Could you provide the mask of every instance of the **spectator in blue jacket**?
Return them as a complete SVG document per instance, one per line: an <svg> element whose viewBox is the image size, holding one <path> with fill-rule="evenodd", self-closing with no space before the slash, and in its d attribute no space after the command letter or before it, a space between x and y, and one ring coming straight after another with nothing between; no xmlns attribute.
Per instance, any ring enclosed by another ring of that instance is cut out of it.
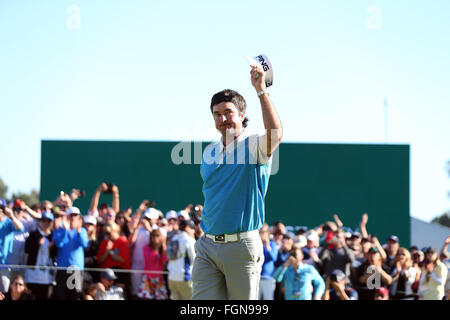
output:
<svg viewBox="0 0 450 320"><path fill-rule="evenodd" d="M278 283L284 281L285 291L285 300L320 300L325 290L325 283L321 276L313 266L303 263L303 253L302 248L298 245L294 245L291 255L288 260L275 271L274 277Z"/></svg>
<svg viewBox="0 0 450 320"><path fill-rule="evenodd" d="M273 275L275 268L274 264L278 257L278 247L276 242L270 240L270 235L269 228L268 224L264 224L259 232L263 244L264 256L264 262L262 266L259 288L259 300L273 300L274 298L275 285L276 283Z"/></svg>
<svg viewBox="0 0 450 320"><path fill-rule="evenodd" d="M13 240L14 232L18 231L23 232L24 230L23 225L8 206L5 200L0 199L0 291L4 293L8 291L10 284L10 272L8 268L1 266L7 263L8 257L11 254L13 246Z"/></svg>
<svg viewBox="0 0 450 320"><path fill-rule="evenodd" d="M57 263L58 267L73 267L69 270L58 270L56 277L57 286L55 287L54 298L60 300L67 300L80 299L83 281L81 271L74 271L72 268L79 269L84 269L84 249L87 248L89 241L86 229L82 227L82 220L80 214L80 210L76 207L70 207L66 212L66 216L61 225L56 227L53 236L54 243L57 248Z"/></svg>
<svg viewBox="0 0 450 320"><path fill-rule="evenodd" d="M288 234L283 235L283 236L281 248L279 250L277 259L274 264L275 269L277 268L287 261L290 256L290 253L292 249L294 242L293 238ZM275 300L284 300L284 287L283 282L276 282L274 297Z"/></svg>

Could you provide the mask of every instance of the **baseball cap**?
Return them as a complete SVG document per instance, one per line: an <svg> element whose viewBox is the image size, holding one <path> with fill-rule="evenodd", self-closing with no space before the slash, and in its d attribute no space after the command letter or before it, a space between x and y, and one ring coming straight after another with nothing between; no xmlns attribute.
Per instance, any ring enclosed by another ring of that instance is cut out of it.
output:
<svg viewBox="0 0 450 320"><path fill-rule="evenodd" d="M433 253L437 253L437 250L433 247L431 246L427 248L424 253L427 254Z"/></svg>
<svg viewBox="0 0 450 320"><path fill-rule="evenodd" d="M307 245L307 241L306 237L302 235L298 235L296 240L295 243L301 245L299 246L303 247Z"/></svg>
<svg viewBox="0 0 450 320"><path fill-rule="evenodd" d="M182 217L187 220L191 218L190 217L188 213L184 210L180 210L179 212L178 210L177 217L183 216Z"/></svg>
<svg viewBox="0 0 450 320"><path fill-rule="evenodd" d="M88 215L83 218L85 219L83 219L85 224L88 224L97 225L97 220L94 216L90 215Z"/></svg>
<svg viewBox="0 0 450 320"><path fill-rule="evenodd" d="M13 207L19 207L21 208L25 203L24 201L20 199L16 199L13 205Z"/></svg>
<svg viewBox="0 0 450 320"><path fill-rule="evenodd" d="M169 210L166 214L165 218L168 220L172 218L176 219L177 217L177 212L174 210Z"/></svg>
<svg viewBox="0 0 450 320"><path fill-rule="evenodd" d="M343 271L342 271L338 269L334 269L330 276L330 280L334 282L339 282L343 280L345 280L346 276Z"/></svg>
<svg viewBox="0 0 450 320"><path fill-rule="evenodd" d="M387 240L389 240L387 241L391 240L398 243L399 242L399 238L395 235L390 235L392 236L389 236Z"/></svg>
<svg viewBox="0 0 450 320"><path fill-rule="evenodd" d="M69 215L79 215L81 214L79 208L75 207L70 207L66 210L66 214Z"/></svg>
<svg viewBox="0 0 450 320"><path fill-rule="evenodd" d="M360 233L358 232L354 232L352 233L350 238L361 238L362 237Z"/></svg>
<svg viewBox="0 0 450 320"><path fill-rule="evenodd" d="M319 237L316 231L314 230L310 230L307 234L306 239L312 241L319 241Z"/></svg>
<svg viewBox="0 0 450 320"><path fill-rule="evenodd" d="M44 219L51 220L49 221L54 221L54 216L51 212L45 211L43 212L42 212L41 216L41 220Z"/></svg>
<svg viewBox="0 0 450 320"><path fill-rule="evenodd" d="M385 296L389 296L389 292L387 288L385 287L381 287L377 289L376 289L375 293L378 294Z"/></svg>
<svg viewBox="0 0 450 320"><path fill-rule="evenodd" d="M179 227L180 230L184 230L185 227L188 226L193 229L197 228L196 227L195 223L190 219L185 219L180 222Z"/></svg>
<svg viewBox="0 0 450 320"><path fill-rule="evenodd" d="M371 247L368 251L368 253L375 253L379 252L377 247L375 246L373 247Z"/></svg>
<svg viewBox="0 0 450 320"><path fill-rule="evenodd" d="M2 199L0 199L0 206L5 206L6 208L7 204L6 200Z"/></svg>
<svg viewBox="0 0 450 320"><path fill-rule="evenodd" d="M152 219L158 219L159 217L159 211L154 208L148 208L144 213L143 218Z"/></svg>
<svg viewBox="0 0 450 320"><path fill-rule="evenodd" d="M102 272L100 277L103 278L105 278L109 280L116 280L117 278L117 277L112 269L108 268L106 269Z"/></svg>

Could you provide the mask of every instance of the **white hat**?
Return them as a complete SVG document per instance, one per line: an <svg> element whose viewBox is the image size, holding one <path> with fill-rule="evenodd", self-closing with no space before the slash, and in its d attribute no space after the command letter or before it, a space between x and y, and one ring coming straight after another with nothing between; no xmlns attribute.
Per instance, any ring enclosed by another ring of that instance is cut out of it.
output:
<svg viewBox="0 0 450 320"><path fill-rule="evenodd" d="M177 212L174 210L169 210L166 214L165 218L168 220L172 218L176 219L177 217Z"/></svg>
<svg viewBox="0 0 450 320"><path fill-rule="evenodd" d="M180 210L179 212L178 210L177 216L180 217L180 216L185 217L183 218L187 220L190 219L190 217L188 213L184 210Z"/></svg>
<svg viewBox="0 0 450 320"><path fill-rule="evenodd" d="M249 57L246 57L249 62L249 63L254 64L256 63L260 65L263 69L265 73L265 83L267 88L273 84L273 68L271 63L266 55L262 54L259 55L253 58Z"/></svg>
<svg viewBox="0 0 450 320"><path fill-rule="evenodd" d="M79 208L75 207L69 207L66 211L66 215L76 214L80 215L81 214Z"/></svg>
<svg viewBox="0 0 450 320"><path fill-rule="evenodd" d="M84 220L85 225L86 224L90 224L97 225L97 220L94 216L90 215L86 215L83 220Z"/></svg>
<svg viewBox="0 0 450 320"><path fill-rule="evenodd" d="M159 217L159 211L154 208L148 208L144 213L143 217L145 218L152 219L158 219Z"/></svg>
<svg viewBox="0 0 450 320"><path fill-rule="evenodd" d="M312 241L319 241L319 237L316 231L314 230L309 230L307 234L306 239Z"/></svg>
<svg viewBox="0 0 450 320"><path fill-rule="evenodd" d="M300 245L301 247L305 247L307 244L307 240L305 236L301 235L299 235L296 240L295 243Z"/></svg>

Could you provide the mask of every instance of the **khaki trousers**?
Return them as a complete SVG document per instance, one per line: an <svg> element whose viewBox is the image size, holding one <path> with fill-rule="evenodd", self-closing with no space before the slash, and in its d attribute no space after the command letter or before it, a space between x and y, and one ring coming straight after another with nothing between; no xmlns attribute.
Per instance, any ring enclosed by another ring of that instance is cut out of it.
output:
<svg viewBox="0 0 450 320"><path fill-rule="evenodd" d="M194 261L192 273L193 287L193 291L192 300L258 300L259 283L262 265L264 260L263 247L261 239L257 231L251 237L234 242L224 243L215 242L211 239L204 236L197 240L195 245L196 257Z"/></svg>

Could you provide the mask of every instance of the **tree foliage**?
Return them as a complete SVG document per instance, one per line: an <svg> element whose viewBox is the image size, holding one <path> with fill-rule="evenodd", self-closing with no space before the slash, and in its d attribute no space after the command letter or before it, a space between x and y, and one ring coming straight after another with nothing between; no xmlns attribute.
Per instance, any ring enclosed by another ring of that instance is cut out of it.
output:
<svg viewBox="0 0 450 320"><path fill-rule="evenodd" d="M6 195L9 188L8 187L0 177L0 198L7 200L9 202L19 199L24 200L27 205L31 207L32 206L40 203L39 196L39 191L34 189L32 190L28 193L24 192L21 192L13 193L10 199Z"/></svg>
<svg viewBox="0 0 450 320"><path fill-rule="evenodd" d="M442 225L450 228L450 211L439 216L434 218L432 221L432 223L434 223Z"/></svg>
<svg viewBox="0 0 450 320"><path fill-rule="evenodd" d="M6 198L7 190L8 192L8 187L0 177L0 197L1 199L5 199Z"/></svg>

